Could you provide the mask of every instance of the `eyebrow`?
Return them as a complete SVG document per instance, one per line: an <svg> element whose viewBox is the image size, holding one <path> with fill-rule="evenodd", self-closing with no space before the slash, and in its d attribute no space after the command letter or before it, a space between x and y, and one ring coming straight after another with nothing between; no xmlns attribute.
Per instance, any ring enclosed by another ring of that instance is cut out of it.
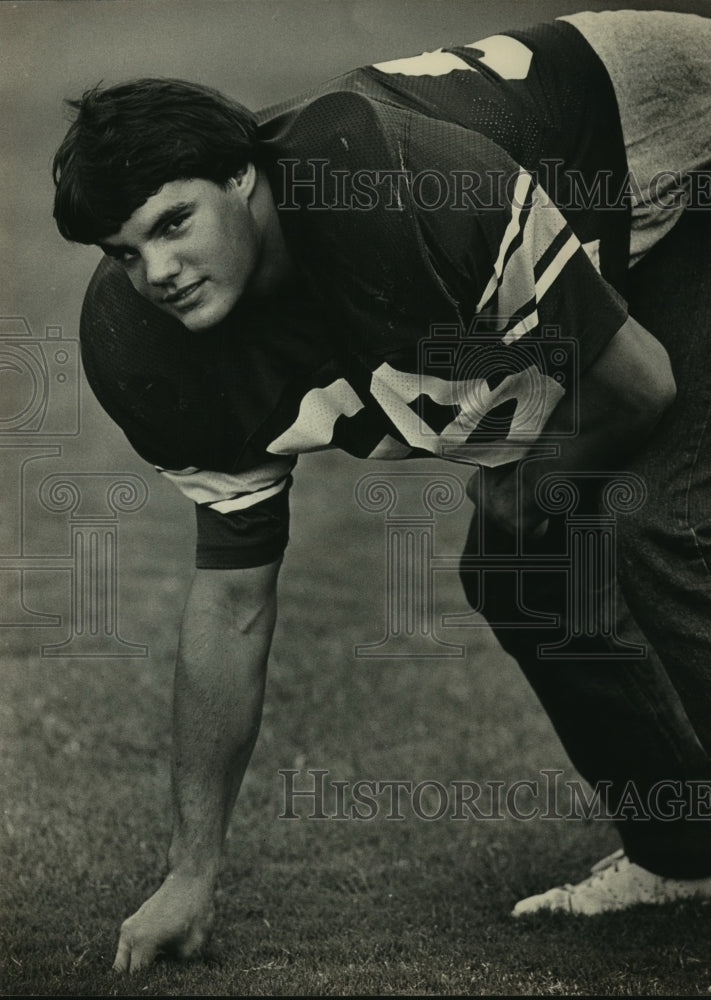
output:
<svg viewBox="0 0 711 1000"><path fill-rule="evenodd" d="M154 238L163 227L177 215L194 208L194 201L184 201L175 203L164 209L153 222L145 235L145 240L150 240ZM126 244L109 244L103 243L99 245L103 252L109 256L117 256L127 252L134 252L134 248Z"/></svg>

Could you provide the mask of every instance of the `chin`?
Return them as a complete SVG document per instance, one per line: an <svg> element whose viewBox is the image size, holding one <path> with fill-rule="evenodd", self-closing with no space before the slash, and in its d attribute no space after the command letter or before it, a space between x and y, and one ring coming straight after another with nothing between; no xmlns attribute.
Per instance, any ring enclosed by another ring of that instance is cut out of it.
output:
<svg viewBox="0 0 711 1000"><path fill-rule="evenodd" d="M210 330L220 324L229 314L236 304L237 298L236 301L193 310L183 313L178 313L177 318L187 330L197 333Z"/></svg>
<svg viewBox="0 0 711 1000"><path fill-rule="evenodd" d="M227 311L223 314L204 316L179 316L177 317L183 326L191 332L201 332L209 330L218 325L227 314Z"/></svg>

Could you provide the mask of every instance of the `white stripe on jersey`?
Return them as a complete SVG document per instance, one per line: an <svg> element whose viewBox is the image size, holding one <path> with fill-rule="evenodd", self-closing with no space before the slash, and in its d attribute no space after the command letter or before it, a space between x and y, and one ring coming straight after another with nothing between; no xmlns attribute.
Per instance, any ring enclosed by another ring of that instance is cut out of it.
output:
<svg viewBox="0 0 711 1000"><path fill-rule="evenodd" d="M244 510L277 494L285 488L286 482L285 478L271 487L258 492L236 497L229 500L220 501L207 505L212 509L220 513L225 514L240 510Z"/></svg>
<svg viewBox="0 0 711 1000"><path fill-rule="evenodd" d="M515 38L504 35L494 35L473 43L469 43L465 48L481 49L485 54L478 60L491 69L503 79L514 80L522 80L528 76L533 56L532 50Z"/></svg>
<svg viewBox="0 0 711 1000"><path fill-rule="evenodd" d="M367 457L371 459L386 460L397 460L404 459L413 452L413 448L397 440L390 435L386 434Z"/></svg>
<svg viewBox="0 0 711 1000"><path fill-rule="evenodd" d="M288 477L296 462L296 457L278 458L259 467L235 474L188 467L182 470L169 470L159 467L158 471L177 487L182 493L199 505L204 505L223 513L246 509L282 491L287 485Z"/></svg>
<svg viewBox="0 0 711 1000"><path fill-rule="evenodd" d="M598 273L601 273L600 250L600 239L599 239L582 244L583 249Z"/></svg>
<svg viewBox="0 0 711 1000"><path fill-rule="evenodd" d="M444 405L455 405L457 383L434 376L399 371L385 361L373 372L371 382L371 394L411 447L436 453L437 435L409 405L420 396L424 394L437 403Z"/></svg>
<svg viewBox="0 0 711 1000"><path fill-rule="evenodd" d="M536 282L535 289L536 300L540 301L560 274L567 263L581 246L580 242L572 232L568 239L556 256Z"/></svg>
<svg viewBox="0 0 711 1000"><path fill-rule="evenodd" d="M538 324L538 315L537 306L553 283L559 276L565 266L581 246L577 238L572 233L536 282L534 288L534 304L528 316L524 318L507 332L503 338L503 343L510 344L521 337Z"/></svg>
<svg viewBox="0 0 711 1000"><path fill-rule="evenodd" d="M462 47L481 50L484 54L476 59L503 79L514 80L523 80L528 76L533 56L533 51L517 39L504 35L494 35ZM451 52L446 52L441 49L425 52L415 56L374 64L373 68L386 74L397 74L414 77L425 76L436 77L446 75L454 71L479 72L478 67L472 65Z"/></svg>
<svg viewBox="0 0 711 1000"><path fill-rule="evenodd" d="M430 52L425 52L415 56L374 64L373 68L386 74L397 74L411 76L430 76L435 77L449 74L454 70L477 71L460 57L452 53L446 53L441 49Z"/></svg>
<svg viewBox="0 0 711 1000"><path fill-rule="evenodd" d="M503 330L511 317L521 315L536 297L540 299L543 293L538 294L536 269L540 261L566 226L565 219L539 187L532 191L530 210L526 214L519 244L505 261L497 293L496 312L501 318L499 329Z"/></svg>
<svg viewBox="0 0 711 1000"><path fill-rule="evenodd" d="M540 435L549 416L564 394L564 390L556 380L547 375L534 363L525 369L508 375L491 391L486 383L480 386L476 395L472 395L472 383L457 383L459 414L440 434L438 451L442 454L451 453L451 446L456 445L461 456L468 456L466 460L487 465L494 465L517 460L523 456ZM508 430L494 443L498 446L495 451L490 443L480 443L468 440L483 418L495 408L511 400L516 400L516 408Z"/></svg>
<svg viewBox="0 0 711 1000"><path fill-rule="evenodd" d="M512 320L517 320L502 339L505 344L512 343L537 326L539 319L537 307L581 245L572 233L557 250L554 245L566 228L566 220L542 187L533 185L533 178L522 170L516 181L512 199L512 215L504 233L492 274L477 307L477 314L486 311L497 316L497 330L504 331ZM544 257L554 249L555 254L540 274L537 270Z"/></svg>
<svg viewBox="0 0 711 1000"><path fill-rule="evenodd" d="M529 195L533 182L532 176L521 168L514 189L512 203L512 216L507 226L502 239L492 275L476 307L476 314L481 313L491 299L498 288L511 246L518 236L521 229L521 216L524 208L528 209L529 201Z"/></svg>
<svg viewBox="0 0 711 1000"><path fill-rule="evenodd" d="M533 349L531 366L507 376L492 390L485 379L450 381L433 376L401 372L384 362L373 374L371 393L411 447L447 457L457 456L458 460L491 465L517 460L524 455L539 436L548 417L564 394L564 390L555 379L542 372L536 363L536 353ZM499 441L482 443L468 440L486 415L495 408L510 400L515 400L517 405L509 427ZM426 395L436 403L459 408L459 413L440 433L435 432L409 405L421 395ZM384 452L381 457L390 457Z"/></svg>
<svg viewBox="0 0 711 1000"><path fill-rule="evenodd" d="M269 453L286 455L326 449L332 441L335 423L340 416L352 417L365 406L346 379L340 378L327 386L312 389L305 394L300 404L298 416L291 426L268 446Z"/></svg>

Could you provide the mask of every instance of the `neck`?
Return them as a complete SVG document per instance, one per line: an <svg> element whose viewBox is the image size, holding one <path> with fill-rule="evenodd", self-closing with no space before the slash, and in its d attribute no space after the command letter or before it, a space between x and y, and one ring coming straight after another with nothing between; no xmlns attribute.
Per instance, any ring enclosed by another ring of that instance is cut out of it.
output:
<svg viewBox="0 0 711 1000"><path fill-rule="evenodd" d="M293 277L295 270L293 262L285 241L278 213L267 177L263 170L259 169L253 195L253 209L260 225L262 240L259 264L252 282L252 292L258 296L268 295L277 291Z"/></svg>

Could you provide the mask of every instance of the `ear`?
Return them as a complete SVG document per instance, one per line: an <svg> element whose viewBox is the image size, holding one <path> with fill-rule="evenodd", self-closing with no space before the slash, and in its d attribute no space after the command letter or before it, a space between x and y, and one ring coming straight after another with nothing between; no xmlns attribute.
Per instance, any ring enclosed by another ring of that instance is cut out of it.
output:
<svg viewBox="0 0 711 1000"><path fill-rule="evenodd" d="M255 165L251 162L246 164L244 168L237 172L231 181L236 191L240 193L245 200L249 199L255 187L257 178L257 173Z"/></svg>

